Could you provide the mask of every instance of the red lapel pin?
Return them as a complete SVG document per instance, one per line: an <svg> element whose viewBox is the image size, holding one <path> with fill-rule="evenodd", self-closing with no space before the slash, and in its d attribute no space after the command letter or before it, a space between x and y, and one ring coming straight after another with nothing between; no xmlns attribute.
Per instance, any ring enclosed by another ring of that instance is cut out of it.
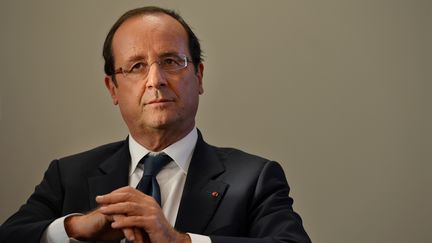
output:
<svg viewBox="0 0 432 243"><path fill-rule="evenodd" d="M219 196L219 193L215 191L211 193L211 196L215 198Z"/></svg>

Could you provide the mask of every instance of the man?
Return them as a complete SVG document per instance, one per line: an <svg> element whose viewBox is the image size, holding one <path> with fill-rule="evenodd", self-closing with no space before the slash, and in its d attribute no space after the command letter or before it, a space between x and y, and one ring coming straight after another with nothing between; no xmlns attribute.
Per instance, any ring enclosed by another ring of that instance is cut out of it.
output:
<svg viewBox="0 0 432 243"><path fill-rule="evenodd" d="M64 242L77 240L98 242L107 241L127 241L161 243L172 242L310 242L299 216L292 210L292 199L288 196L289 188L280 164L235 149L219 148L206 144L195 126L195 118L200 96L203 92L203 68L199 42L190 28L179 15L171 11L155 7L145 7L128 11L115 23L106 38L103 52L105 60L105 83L114 104L118 106L129 131L129 137L124 141L105 145L86 152L53 161L46 172L42 181L25 204L0 227L0 242ZM158 166L160 171L153 173L147 172ZM162 165L162 156L167 165Z"/></svg>

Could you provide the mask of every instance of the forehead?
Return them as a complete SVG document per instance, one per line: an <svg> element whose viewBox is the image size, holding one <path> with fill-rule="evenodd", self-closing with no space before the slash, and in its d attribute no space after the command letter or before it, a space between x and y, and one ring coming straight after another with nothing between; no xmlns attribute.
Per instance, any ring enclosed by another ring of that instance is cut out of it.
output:
<svg viewBox="0 0 432 243"><path fill-rule="evenodd" d="M149 58L170 52L182 53L187 55L189 54L188 45L188 39L186 31L178 21L168 15L160 13L148 14L133 17L127 20L118 28L113 37L112 47L115 63L121 63L135 57Z"/></svg>

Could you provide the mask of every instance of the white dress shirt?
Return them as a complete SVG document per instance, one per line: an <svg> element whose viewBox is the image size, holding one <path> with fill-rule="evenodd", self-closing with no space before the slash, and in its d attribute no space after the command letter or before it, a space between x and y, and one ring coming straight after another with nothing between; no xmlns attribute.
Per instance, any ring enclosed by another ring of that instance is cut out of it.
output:
<svg viewBox="0 0 432 243"><path fill-rule="evenodd" d="M157 174L156 178L160 187L161 193L161 206L164 214L170 224L174 225L176 220L189 166L198 136L197 130L195 127L190 133L180 140L161 151L170 156L173 160L168 164ZM142 176L145 168L143 164L139 164L139 161L146 155L153 152L140 145L130 134L129 139L129 149L131 157L131 164L129 174L129 185L135 188ZM45 231L39 243L77 242L81 242L68 237L64 227L64 219L71 215L67 215L52 222ZM210 237L196 234L188 233L193 243L211 243Z"/></svg>

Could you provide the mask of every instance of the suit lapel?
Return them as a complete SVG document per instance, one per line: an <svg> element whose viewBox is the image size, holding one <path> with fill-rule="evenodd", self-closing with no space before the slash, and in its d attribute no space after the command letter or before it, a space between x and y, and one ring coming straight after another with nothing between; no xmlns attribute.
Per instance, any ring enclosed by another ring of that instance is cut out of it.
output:
<svg viewBox="0 0 432 243"><path fill-rule="evenodd" d="M228 186L227 184L222 181L214 180L217 176L224 172L225 168L213 148L208 145L204 142L200 133L199 134L198 140L191 160L179 209L176 221L175 228L180 231L194 233L203 233L219 204Z"/></svg>
<svg viewBox="0 0 432 243"><path fill-rule="evenodd" d="M106 160L100 164L96 176L88 178L89 192L89 196L90 204L91 208L95 208L98 206L95 200L96 196L105 194L110 192L118 188L128 185L128 177L130 161L130 154L127 140L125 140L124 144L119 150Z"/></svg>

